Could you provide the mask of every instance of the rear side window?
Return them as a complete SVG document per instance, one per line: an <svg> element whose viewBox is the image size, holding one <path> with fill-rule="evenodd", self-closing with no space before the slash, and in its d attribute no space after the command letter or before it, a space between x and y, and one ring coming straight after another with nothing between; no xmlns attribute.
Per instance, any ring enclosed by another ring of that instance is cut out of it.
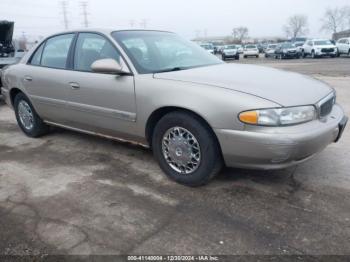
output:
<svg viewBox="0 0 350 262"><path fill-rule="evenodd" d="M41 46L37 49L32 57L30 64L35 65L40 65L42 53L44 45L45 44L41 44Z"/></svg>
<svg viewBox="0 0 350 262"><path fill-rule="evenodd" d="M75 70L91 72L92 71L91 66L95 61L102 59L106 59L108 58L113 59L120 63L120 55L116 48L104 37L100 35L92 33L80 33L77 41L74 58L74 68Z"/></svg>
<svg viewBox="0 0 350 262"><path fill-rule="evenodd" d="M62 35L54 37L51 38L47 40L42 54L41 61L41 65L43 66L61 69L65 69L68 57L70 47L72 43L74 36L74 34L65 34L67 35Z"/></svg>

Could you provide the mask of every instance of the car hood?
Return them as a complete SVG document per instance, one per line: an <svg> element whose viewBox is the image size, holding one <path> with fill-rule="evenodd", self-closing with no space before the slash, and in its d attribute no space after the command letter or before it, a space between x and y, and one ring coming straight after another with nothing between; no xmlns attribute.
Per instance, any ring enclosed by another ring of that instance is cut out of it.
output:
<svg viewBox="0 0 350 262"><path fill-rule="evenodd" d="M0 21L0 42L11 42L12 40L14 27L14 23L12 22L4 21Z"/></svg>
<svg viewBox="0 0 350 262"><path fill-rule="evenodd" d="M319 46L315 46L315 48L336 48L336 46L334 45L317 45Z"/></svg>
<svg viewBox="0 0 350 262"><path fill-rule="evenodd" d="M221 88L229 89L233 91L242 92L269 100L282 106L292 106L314 104L329 94L333 90L326 84L306 76L294 73L275 69L261 66L237 64L225 64L197 68L179 71L155 74L153 78L200 84Z"/></svg>

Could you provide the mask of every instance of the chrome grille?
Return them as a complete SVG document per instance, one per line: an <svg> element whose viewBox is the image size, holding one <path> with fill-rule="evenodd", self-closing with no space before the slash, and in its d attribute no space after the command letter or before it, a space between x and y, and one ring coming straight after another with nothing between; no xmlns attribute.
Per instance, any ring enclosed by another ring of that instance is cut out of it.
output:
<svg viewBox="0 0 350 262"><path fill-rule="evenodd" d="M321 51L326 53L333 52L334 52L334 48L323 48Z"/></svg>
<svg viewBox="0 0 350 262"><path fill-rule="evenodd" d="M330 114L336 101L335 93L330 95L325 98L325 99L320 102L318 106L319 110L319 115L321 118L326 116Z"/></svg>

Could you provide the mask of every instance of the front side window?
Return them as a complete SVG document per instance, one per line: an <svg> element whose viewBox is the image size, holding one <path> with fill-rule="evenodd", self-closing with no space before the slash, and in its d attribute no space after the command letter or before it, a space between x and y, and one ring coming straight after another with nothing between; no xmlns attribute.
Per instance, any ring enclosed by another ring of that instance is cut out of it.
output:
<svg viewBox="0 0 350 262"><path fill-rule="evenodd" d="M118 31L113 33L112 35L120 45L133 63L137 71L141 74L154 73L175 70L183 70L191 68L206 66L223 63L223 62L193 42L185 40L173 33L154 31L138 31Z"/></svg>
<svg viewBox="0 0 350 262"><path fill-rule="evenodd" d="M74 37L74 34L67 34L65 35L61 35L53 37L47 40L42 54L41 61L41 65L43 66L61 69L65 69L66 67L69 51L71 45Z"/></svg>
<svg viewBox="0 0 350 262"><path fill-rule="evenodd" d="M102 59L106 59L108 58L113 59L120 63L120 55L116 48L104 37L100 35L92 33L80 33L77 42L74 57L74 69L80 71L85 71L90 72L92 71L91 66L95 61Z"/></svg>

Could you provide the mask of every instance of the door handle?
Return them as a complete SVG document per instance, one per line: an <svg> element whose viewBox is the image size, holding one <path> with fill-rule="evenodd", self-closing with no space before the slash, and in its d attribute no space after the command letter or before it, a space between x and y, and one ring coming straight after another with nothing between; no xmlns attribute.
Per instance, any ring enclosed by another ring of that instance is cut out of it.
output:
<svg viewBox="0 0 350 262"><path fill-rule="evenodd" d="M31 82L33 80L32 77L28 76L25 76L24 79L24 81Z"/></svg>
<svg viewBox="0 0 350 262"><path fill-rule="evenodd" d="M69 84L73 90L80 89L80 85L77 83L72 82L70 83Z"/></svg>

